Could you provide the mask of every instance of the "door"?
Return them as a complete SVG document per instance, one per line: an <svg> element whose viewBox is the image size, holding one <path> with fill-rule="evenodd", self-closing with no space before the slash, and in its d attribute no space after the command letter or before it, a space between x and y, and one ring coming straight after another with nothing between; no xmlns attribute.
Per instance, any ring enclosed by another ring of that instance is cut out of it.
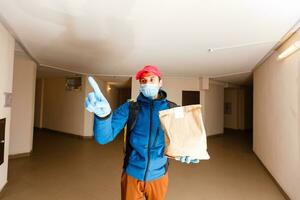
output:
<svg viewBox="0 0 300 200"><path fill-rule="evenodd" d="M200 104L200 91L182 91L182 106L188 105L199 104Z"/></svg>
<svg viewBox="0 0 300 200"><path fill-rule="evenodd" d="M0 166L4 161L4 151L5 135L5 120L6 122L5 118L3 119L1 119L0 122Z"/></svg>

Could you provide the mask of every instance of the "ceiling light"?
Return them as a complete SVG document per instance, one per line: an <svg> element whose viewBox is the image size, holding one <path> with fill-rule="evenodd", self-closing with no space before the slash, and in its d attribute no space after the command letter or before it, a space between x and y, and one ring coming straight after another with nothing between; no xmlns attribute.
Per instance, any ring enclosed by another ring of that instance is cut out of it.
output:
<svg viewBox="0 0 300 200"><path fill-rule="evenodd" d="M294 43L282 52L278 57L279 60L280 58L280 60L285 58L289 56L295 52L300 49L300 41L297 41Z"/></svg>

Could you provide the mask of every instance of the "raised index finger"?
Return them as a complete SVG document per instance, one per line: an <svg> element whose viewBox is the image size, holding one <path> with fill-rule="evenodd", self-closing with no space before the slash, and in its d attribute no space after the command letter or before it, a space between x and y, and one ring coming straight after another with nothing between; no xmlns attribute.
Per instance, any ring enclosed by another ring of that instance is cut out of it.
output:
<svg viewBox="0 0 300 200"><path fill-rule="evenodd" d="M95 93L98 98L102 99L103 95L100 89L99 88L98 84L97 83L92 76L89 76L88 79L89 84L90 84L93 89Z"/></svg>

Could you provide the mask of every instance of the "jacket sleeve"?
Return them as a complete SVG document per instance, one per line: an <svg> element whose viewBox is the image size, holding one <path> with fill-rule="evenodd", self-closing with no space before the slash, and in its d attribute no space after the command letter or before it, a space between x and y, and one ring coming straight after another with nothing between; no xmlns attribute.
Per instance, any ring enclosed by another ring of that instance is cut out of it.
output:
<svg viewBox="0 0 300 200"><path fill-rule="evenodd" d="M102 118L96 115L94 115L94 128L93 126L95 140L100 144L106 144L114 140L115 138L124 127L127 122L129 113L129 102L127 102L123 104L112 113L111 113L107 116L108 117Z"/></svg>

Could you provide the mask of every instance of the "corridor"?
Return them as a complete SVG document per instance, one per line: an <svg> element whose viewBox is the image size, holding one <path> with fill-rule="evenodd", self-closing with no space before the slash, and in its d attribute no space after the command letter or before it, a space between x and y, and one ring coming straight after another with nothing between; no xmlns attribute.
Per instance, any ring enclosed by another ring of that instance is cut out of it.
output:
<svg viewBox="0 0 300 200"><path fill-rule="evenodd" d="M120 180L123 152L123 145L121 133L114 142L106 145L99 145L93 140L82 139L75 137L47 130L35 130L34 147L31 157L14 159L10 161L8 175L9 182L3 196L2 200L22 200L26 199L35 200L64 200L68 199L77 200L87 199L88 200L116 200L120 199ZM208 146L211 158L209 161L201 161L199 165L186 165L175 161L171 161L170 166L170 182L167 200L180 200L184 199L195 200L229 200L236 199L251 200L255 199L272 200L283 200L285 199L264 168L260 163L251 149L251 133L242 131L225 130L224 135L214 136L208 137Z"/></svg>

